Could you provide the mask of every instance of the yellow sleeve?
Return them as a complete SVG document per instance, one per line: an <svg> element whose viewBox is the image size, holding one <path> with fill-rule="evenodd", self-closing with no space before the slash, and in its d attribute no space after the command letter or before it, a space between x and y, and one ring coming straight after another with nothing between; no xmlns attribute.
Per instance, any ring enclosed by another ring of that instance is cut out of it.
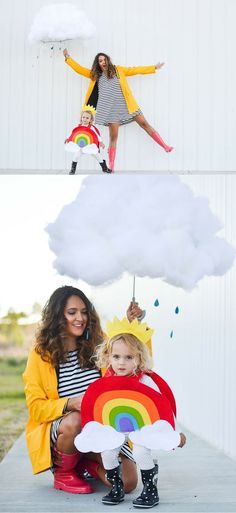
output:
<svg viewBox="0 0 236 513"><path fill-rule="evenodd" d="M130 67L126 67L120 66L120 67L126 76L130 76L138 74L148 74L155 73L156 71L155 65L151 65L153 66L146 66ZM119 69L119 66L118 67Z"/></svg>
<svg viewBox="0 0 236 513"><path fill-rule="evenodd" d="M65 61L71 68L79 74L84 76L88 78L90 78L90 69L83 67L78 63L70 57L68 57Z"/></svg>
<svg viewBox="0 0 236 513"><path fill-rule="evenodd" d="M58 398L52 399L48 397L47 390L46 379L44 379L45 374L42 370L49 365L47 362L43 362L40 356L33 350L29 356L26 368L23 377L25 385L25 389L26 401L30 418L37 423L49 422L55 420L63 414L63 410L68 398Z"/></svg>

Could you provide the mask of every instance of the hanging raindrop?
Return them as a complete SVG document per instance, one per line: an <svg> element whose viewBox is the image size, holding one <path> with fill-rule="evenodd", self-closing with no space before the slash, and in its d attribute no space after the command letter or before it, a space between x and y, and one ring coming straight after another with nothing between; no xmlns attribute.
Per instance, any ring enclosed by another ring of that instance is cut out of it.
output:
<svg viewBox="0 0 236 513"><path fill-rule="evenodd" d="M157 307L159 306L159 302L157 298L154 303L154 306Z"/></svg>
<svg viewBox="0 0 236 513"><path fill-rule="evenodd" d="M170 333L170 338L173 338L173 329Z"/></svg>
<svg viewBox="0 0 236 513"><path fill-rule="evenodd" d="M175 309L175 314L178 314L179 312L179 308L177 305Z"/></svg>

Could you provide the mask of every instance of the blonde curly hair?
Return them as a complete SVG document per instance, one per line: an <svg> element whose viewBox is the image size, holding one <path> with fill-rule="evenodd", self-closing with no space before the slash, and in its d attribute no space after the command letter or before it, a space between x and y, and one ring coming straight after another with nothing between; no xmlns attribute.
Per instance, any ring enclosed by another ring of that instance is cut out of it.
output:
<svg viewBox="0 0 236 513"><path fill-rule="evenodd" d="M112 352L113 344L117 341L123 341L129 348L134 355L138 357L138 364L135 373L141 371L150 370L150 360L148 350L146 346L136 337L133 334L122 333L115 336L110 339L104 341L103 343L96 347L95 355L94 356L95 364L98 369L107 368L109 367L109 358Z"/></svg>

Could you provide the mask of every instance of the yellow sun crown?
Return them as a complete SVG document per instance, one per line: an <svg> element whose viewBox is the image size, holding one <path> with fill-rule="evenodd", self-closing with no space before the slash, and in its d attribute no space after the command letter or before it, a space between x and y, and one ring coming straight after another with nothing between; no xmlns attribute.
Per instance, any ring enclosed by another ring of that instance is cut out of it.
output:
<svg viewBox="0 0 236 513"><path fill-rule="evenodd" d="M82 108L82 112L87 111L91 112L91 113L93 116L94 118L96 114L96 109L92 106L88 104L88 105L85 104Z"/></svg>
<svg viewBox="0 0 236 513"><path fill-rule="evenodd" d="M146 323L139 323L137 319L130 322L126 317L120 320L116 317L111 321L107 321L106 330L109 340L115 336L123 334L131 334L135 336L138 340L144 344L146 344L149 342L154 331L153 329L150 329Z"/></svg>

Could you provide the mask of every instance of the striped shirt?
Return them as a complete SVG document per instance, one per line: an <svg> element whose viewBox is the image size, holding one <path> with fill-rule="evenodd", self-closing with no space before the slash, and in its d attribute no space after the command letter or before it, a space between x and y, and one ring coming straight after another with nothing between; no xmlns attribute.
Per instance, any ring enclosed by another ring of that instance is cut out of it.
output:
<svg viewBox="0 0 236 513"><path fill-rule="evenodd" d="M97 110L95 119L97 124L106 126L110 123L119 123L120 125L130 123L136 115L142 114L141 109L131 114L129 113L123 93L118 79L116 75L109 79L104 72L98 79L98 97Z"/></svg>
<svg viewBox="0 0 236 513"><path fill-rule="evenodd" d="M71 397L78 396L85 392L90 384L102 376L97 369L82 369L78 361L77 351L69 351L68 353L67 362L59 364L58 373L58 393L59 397ZM58 428L63 416L59 417L59 418L52 422L51 431L51 446L53 447L57 439L58 433Z"/></svg>
<svg viewBox="0 0 236 513"><path fill-rule="evenodd" d="M88 386L97 379L101 377L100 372L96 369L82 369L78 361L77 351L69 351L68 354L67 362L59 365L58 390L59 397L72 397L77 396L83 393L87 390Z"/></svg>

